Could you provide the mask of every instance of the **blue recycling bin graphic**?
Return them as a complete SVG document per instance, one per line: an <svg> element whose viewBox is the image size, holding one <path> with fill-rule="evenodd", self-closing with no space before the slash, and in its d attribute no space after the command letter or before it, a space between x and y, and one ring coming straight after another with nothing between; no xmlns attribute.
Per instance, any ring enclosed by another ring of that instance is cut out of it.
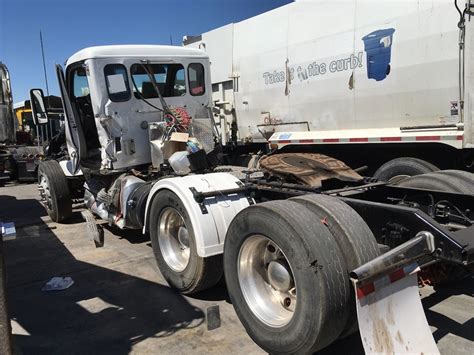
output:
<svg viewBox="0 0 474 355"><path fill-rule="evenodd" d="M374 79L378 81L384 80L390 72L391 50L393 39L393 34L396 30L392 28L382 29L370 33L362 38L363 39L367 58L367 74L369 79Z"/></svg>

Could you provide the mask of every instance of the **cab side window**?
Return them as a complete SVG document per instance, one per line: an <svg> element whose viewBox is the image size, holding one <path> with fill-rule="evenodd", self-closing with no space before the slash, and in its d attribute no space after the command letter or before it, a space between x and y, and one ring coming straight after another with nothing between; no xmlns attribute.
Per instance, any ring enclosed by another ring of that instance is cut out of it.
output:
<svg viewBox="0 0 474 355"><path fill-rule="evenodd" d="M204 66L200 63L193 63L188 66L188 79L190 90L191 96L202 96L205 92L205 85Z"/></svg>
<svg viewBox="0 0 474 355"><path fill-rule="evenodd" d="M177 70L176 69L175 76L173 82L173 96L181 96L185 94L186 93L185 72L184 68L182 67Z"/></svg>
<svg viewBox="0 0 474 355"><path fill-rule="evenodd" d="M81 66L75 69L72 74L72 84L73 82L72 90L72 94L73 98L82 98L88 96L90 96L90 93L88 81L85 68Z"/></svg>
<svg viewBox="0 0 474 355"><path fill-rule="evenodd" d="M127 73L125 66L118 64L110 64L105 66L104 71L107 87L108 94L111 101L116 102L120 102L129 100L131 96Z"/></svg>

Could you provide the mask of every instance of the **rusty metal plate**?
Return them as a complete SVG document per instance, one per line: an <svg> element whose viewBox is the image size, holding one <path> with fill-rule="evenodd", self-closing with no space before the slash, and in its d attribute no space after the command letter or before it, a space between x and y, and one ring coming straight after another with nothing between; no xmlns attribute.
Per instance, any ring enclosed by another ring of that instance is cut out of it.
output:
<svg viewBox="0 0 474 355"><path fill-rule="evenodd" d="M320 187L322 180L334 178L344 181L356 182L363 179L360 175L341 161L322 154L312 153L284 153L267 156L262 158L259 163L261 168L268 172L272 176L280 178L289 181L296 181L312 187Z"/></svg>

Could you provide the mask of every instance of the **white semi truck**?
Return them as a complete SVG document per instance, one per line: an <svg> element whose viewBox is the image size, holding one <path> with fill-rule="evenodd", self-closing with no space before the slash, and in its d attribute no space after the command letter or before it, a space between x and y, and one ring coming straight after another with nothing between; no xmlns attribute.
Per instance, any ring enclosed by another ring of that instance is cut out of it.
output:
<svg viewBox="0 0 474 355"><path fill-rule="evenodd" d="M42 150L38 147L26 145L17 139L18 123L14 112L13 101L9 71L6 65L0 62L0 176L4 176L15 179L21 182L36 181L37 162L43 154Z"/></svg>
<svg viewBox="0 0 474 355"><path fill-rule="evenodd" d="M348 0L327 1L321 0L297 0L292 3L243 21L227 25L198 36L186 36L183 42L186 47L200 48L210 55L214 102L222 109L216 116L226 142L247 143L269 142L286 151L311 151L332 155L354 166L367 166L369 174L385 180L401 175L412 175L433 171L438 168L474 171L473 65L474 27L464 8L471 8L471 1L457 0L386 1Z"/></svg>
<svg viewBox="0 0 474 355"><path fill-rule="evenodd" d="M420 266L425 272L450 265L460 272L467 272L474 260L474 175L463 171L449 170L420 175L389 183L362 176L341 161L321 154L306 152L281 152L265 145L257 147L260 151L247 152L232 144L222 144L222 136L214 124L209 56L201 50L181 47L144 45L122 45L85 48L67 59L65 70L56 66L65 115L65 128L69 159L43 161L39 167L39 187L42 200L52 220L60 222L70 217L73 198L78 198L81 181L88 231L98 246L103 244L101 223L149 233L155 257L161 273L171 286L188 295L213 286L225 275L228 291L237 315L254 341L269 353L309 353L321 349L359 329L366 351L438 352L419 301L416 273ZM32 89L33 114L47 122L48 113L40 90ZM258 169L238 165L243 154L252 155Z"/></svg>

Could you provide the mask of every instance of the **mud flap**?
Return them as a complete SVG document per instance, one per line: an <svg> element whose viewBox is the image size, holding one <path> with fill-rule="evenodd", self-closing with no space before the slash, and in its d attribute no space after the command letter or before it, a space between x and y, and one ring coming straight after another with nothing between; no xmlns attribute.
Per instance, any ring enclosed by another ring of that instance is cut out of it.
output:
<svg viewBox="0 0 474 355"><path fill-rule="evenodd" d="M353 283L355 288L358 319L360 334L364 348L366 354L382 353L386 354L401 353L436 354L440 354L434 340L423 309L418 289L417 273L419 269L418 264L412 264L368 283L363 284L353 279Z"/></svg>
<svg viewBox="0 0 474 355"><path fill-rule="evenodd" d="M80 213L86 222L86 229L90 240L94 241L95 246L98 248L104 246L104 234L103 227L97 223L94 215L88 210L84 210Z"/></svg>

